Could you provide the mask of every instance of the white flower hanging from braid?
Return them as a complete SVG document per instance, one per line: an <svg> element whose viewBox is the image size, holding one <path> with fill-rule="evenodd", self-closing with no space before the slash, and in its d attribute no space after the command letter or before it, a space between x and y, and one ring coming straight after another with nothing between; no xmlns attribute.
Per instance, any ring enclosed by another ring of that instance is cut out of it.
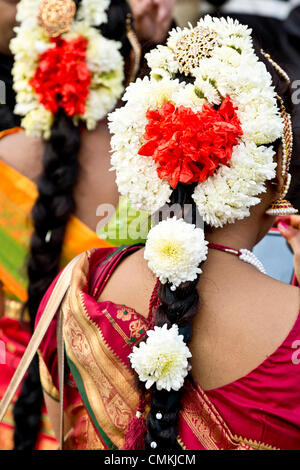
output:
<svg viewBox="0 0 300 470"><path fill-rule="evenodd" d="M145 342L141 342L139 347L133 347L133 352L129 357L132 366L138 374L141 381L146 383L145 385L148 390L154 383L159 391L163 389L168 391L173 390L177 391L183 386L184 380L188 373L189 369L188 359L192 357L189 349L185 343L183 336L179 334L178 326L174 324L169 330L166 324L161 327L154 327L154 329L147 332L148 338Z"/></svg>
<svg viewBox="0 0 300 470"><path fill-rule="evenodd" d="M146 245L144 256L147 261L150 268L163 285L167 282L172 283L171 290L175 290L181 283L189 281L194 281L202 271L199 265L206 260L208 250L207 246L208 242L204 238L204 231L200 228L195 228L195 226L186 222L182 219L178 220L174 217L161 222L151 229L148 235Z"/></svg>

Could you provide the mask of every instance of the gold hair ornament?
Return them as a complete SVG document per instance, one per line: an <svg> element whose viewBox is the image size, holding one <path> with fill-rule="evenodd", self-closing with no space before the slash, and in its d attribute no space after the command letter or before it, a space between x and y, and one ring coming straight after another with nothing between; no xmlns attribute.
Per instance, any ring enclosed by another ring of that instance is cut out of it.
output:
<svg viewBox="0 0 300 470"><path fill-rule="evenodd" d="M142 55L142 49L138 39L134 30L132 26L132 14L128 12L126 22L126 34L132 48L133 56L133 60L130 66L129 76L127 85L135 80L137 76L140 67Z"/></svg>
<svg viewBox="0 0 300 470"><path fill-rule="evenodd" d="M50 37L57 37L64 33L69 31L73 23L76 11L76 6L73 0L42 0L39 7L38 23L45 31Z"/></svg>
<svg viewBox="0 0 300 470"><path fill-rule="evenodd" d="M218 36L216 32L202 26L198 26L188 32L179 39L176 45L175 52L175 58L179 65L179 71L186 76L190 74L194 68L198 68L202 59L211 57L213 51L218 44Z"/></svg>
<svg viewBox="0 0 300 470"><path fill-rule="evenodd" d="M283 180L283 185L280 192L278 199L272 203L271 207L266 211L266 214L274 216L286 215L290 215L298 213L298 210L294 208L290 202L285 199L289 189L291 181L291 176L289 172L290 164L292 156L293 146L293 139L292 122L290 114L286 112L286 111L283 99L277 95L277 99L279 100L281 107L281 113L284 125L284 130L282 140L282 167L281 172Z"/></svg>

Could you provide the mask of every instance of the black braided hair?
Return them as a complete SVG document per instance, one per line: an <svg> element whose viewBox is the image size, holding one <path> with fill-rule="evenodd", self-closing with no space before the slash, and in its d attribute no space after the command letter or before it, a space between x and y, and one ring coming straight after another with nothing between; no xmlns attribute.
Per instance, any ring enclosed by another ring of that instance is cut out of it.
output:
<svg viewBox="0 0 300 470"><path fill-rule="evenodd" d="M151 405L150 410L147 416L147 434L145 440L145 448L152 451L151 444L154 441L157 445L157 450L179 450L180 447L177 441L177 429L178 417L181 407L183 388L178 391L153 390L151 396ZM183 335L185 343L190 342L192 331L191 321L197 313L199 304L199 298L197 290L197 285L199 277L193 281L181 284L175 291L171 291L171 283L159 284L158 293L160 304L155 317L155 326L161 327L166 323L169 329L173 324L177 324L179 328L179 334ZM192 215L190 219L191 223L196 224L197 211L195 203L192 197L195 188L195 184L189 185L179 183L177 187L173 192L170 201L170 206L175 205L180 205L183 211L185 207L192 207ZM156 417L157 412L162 414L162 419L158 420Z"/></svg>
<svg viewBox="0 0 300 470"><path fill-rule="evenodd" d="M75 211L74 188L78 179L79 171L78 157L80 148L80 129L74 125L72 118L68 117L64 110L60 108L54 118L49 140L45 142L45 149L43 157L43 169L38 182L38 197L34 206L32 214L34 230L31 240L28 264L28 276L29 280L27 308L29 312L31 329L34 330L35 318L39 305L47 289L59 271L62 250L67 223L70 217ZM41 408L43 403L43 394L40 382L38 367L38 357L35 357L29 369L28 376L24 381L20 395L14 407L15 430L14 435L15 450L31 450L35 447L40 425ZM108 12L108 24L101 26L102 34L111 39L118 39L122 44L122 52L126 56L131 48L126 36L126 17L129 10L127 3L122 0L112 0ZM76 0L76 7L80 6L80 0Z"/></svg>
<svg viewBox="0 0 300 470"><path fill-rule="evenodd" d="M15 91L14 93L13 87L12 70L14 61L13 57L2 54L0 54L0 81L4 84L5 90L5 104L0 104L0 132L20 125L20 117L14 114L14 110L16 102ZM2 90L1 88L0 92L0 94Z"/></svg>
<svg viewBox="0 0 300 470"><path fill-rule="evenodd" d="M184 392L184 386L178 391L170 391L153 389L151 396L150 410L147 416L147 434L145 440L145 446L147 450L153 450L150 444L154 442L157 450L180 450L181 448L177 440L178 430L178 423L179 413L181 409L181 399ZM183 335L186 344L190 341L192 334L192 321L199 310L199 297L197 289L197 284L199 279L199 275L193 282L186 282L177 287L176 291L172 291L169 283L163 285L159 283L158 296L160 301L160 305L156 313L155 320L155 325L160 327L167 323L169 329L173 324L177 324L179 328L179 333ZM194 201L192 195L194 191L195 185L191 185L179 184L177 188L173 191L170 204L180 204L181 208L186 204L192 207L192 223L196 225L197 215L197 209ZM276 91L284 100L288 112L292 112L291 92L288 84L280 78L272 66L260 52L256 47L258 56L265 64L273 79ZM280 139L275 144L275 150L278 150ZM157 412L162 415L161 419L156 419ZM179 75L176 77L181 81L186 79ZM186 377L185 382L189 379Z"/></svg>

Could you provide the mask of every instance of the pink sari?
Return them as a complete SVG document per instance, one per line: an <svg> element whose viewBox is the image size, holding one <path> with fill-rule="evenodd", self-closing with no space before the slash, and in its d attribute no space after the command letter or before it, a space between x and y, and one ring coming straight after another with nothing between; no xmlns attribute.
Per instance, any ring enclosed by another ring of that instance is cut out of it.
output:
<svg viewBox="0 0 300 470"><path fill-rule="evenodd" d="M90 251L75 267L69 292L62 306L64 314L64 340L69 373L65 389L65 413L70 423L70 430L65 437L65 444L67 449L123 449L125 432L131 419L135 414L139 400L139 390L136 384L136 378L130 366L128 357L134 345L145 339L147 329L151 327L155 302L151 299L148 319L142 316L131 308L110 302L98 302L99 297L111 274L123 258L140 247L122 247L118 249L110 248ZM179 421L178 442L183 449L194 450L233 450L270 449L275 447L272 442L265 443L251 439L251 429L248 436L242 437L232 432L230 422L226 422L206 393L191 378L186 384ZM56 341L56 319L51 325L39 351L42 383L45 390L52 398L58 399L58 383ZM41 318L45 306L50 296L56 281L53 282L41 305L37 320ZM150 407L146 406L145 416ZM147 395L146 402L150 403Z"/></svg>

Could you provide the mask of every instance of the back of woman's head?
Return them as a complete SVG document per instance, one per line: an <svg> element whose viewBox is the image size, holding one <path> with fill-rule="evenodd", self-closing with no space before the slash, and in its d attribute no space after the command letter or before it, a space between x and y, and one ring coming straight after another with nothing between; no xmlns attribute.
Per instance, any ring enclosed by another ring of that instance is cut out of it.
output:
<svg viewBox="0 0 300 470"><path fill-rule="evenodd" d="M55 24L47 22L47 8L53 8L53 2L41 2L41 9L33 19L27 0L22 0L18 7L18 17L21 22L16 39L11 43L16 60L13 72L17 93L17 112L25 116L22 125L28 133L41 136L45 141L42 172L38 181L38 195L32 213L34 231L32 235L28 263L28 299L27 306L30 317L31 328L33 329L37 310L43 296L60 268L65 233L70 217L75 211L74 189L80 173L78 158L80 147L80 135L82 126L92 129L114 108L123 91L124 73L124 63L130 51L130 45L126 35L129 9L127 2L116 0L99 2L96 6L88 0L76 0L76 8L71 0L61 2L62 18L58 14ZM41 387L38 377L38 361L35 357L14 410L15 424L15 450L33 449L39 430L41 405L43 400ZM30 34L40 40L40 50L29 51L26 40ZM24 63L27 59L29 65L28 80L24 91ZM70 21L67 30L59 29L65 25L66 18ZM29 98L27 92L30 83L31 89ZM81 70L76 65L80 61ZM42 62L46 67L39 67ZM31 106L26 105L31 100Z"/></svg>
<svg viewBox="0 0 300 470"><path fill-rule="evenodd" d="M145 210L152 214L160 211L162 220L149 231L144 257L158 280L159 306L154 319L154 329L149 332L147 341L134 350L130 357L132 367L139 377L142 396L152 386L150 410L147 416L147 428L145 443L147 449L177 449L178 422L182 396L190 374L189 359L191 355L187 346L192 334L192 320L200 309L197 283L205 264L208 248L203 227L218 228L249 216L251 207L260 203L260 195L266 191L267 183L276 179L277 154L279 143L283 142L282 175L284 185L279 189L280 197L266 212L273 215L280 210L296 212L285 199L290 180L289 167L292 154L290 117L291 103L288 76L267 54L253 46L250 30L237 22L205 16L195 28L176 29L171 32L166 46L154 49L147 57L151 75L129 86L125 95L126 105L111 116L112 148L112 164L117 174L117 181L120 193L128 198L136 208ZM134 433L130 425L130 434L124 448L139 448L140 444L131 437ZM179 217L170 216L170 210L175 204L181 208ZM142 419L140 407L136 419Z"/></svg>

